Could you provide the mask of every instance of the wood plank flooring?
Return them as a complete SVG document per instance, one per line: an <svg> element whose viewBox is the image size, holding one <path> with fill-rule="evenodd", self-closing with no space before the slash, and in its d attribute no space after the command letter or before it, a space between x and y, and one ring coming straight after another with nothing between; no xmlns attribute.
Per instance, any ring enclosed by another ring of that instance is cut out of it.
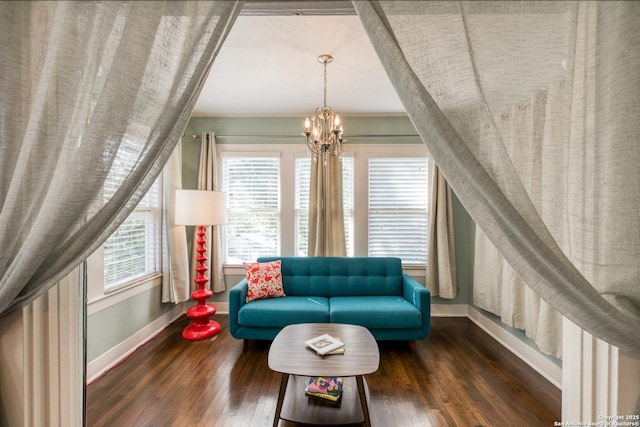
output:
<svg viewBox="0 0 640 427"><path fill-rule="evenodd" d="M520 360L505 350L494 340L469 320L464 318L432 318L432 334L424 341L417 342L417 352L412 354L406 342L380 342L380 369L368 377L372 425L380 427L513 426L524 427L552 426L561 416L561 392ZM229 335L226 316L216 315L224 330L214 339L192 342L181 339L181 332L188 322L186 318L179 319L156 338L139 349L125 361L87 387L87 426L144 427L196 427L255 427L272 425L280 379L267 365L269 342L251 341L246 351L242 351L243 343ZM292 424L281 421L279 427L291 427Z"/></svg>

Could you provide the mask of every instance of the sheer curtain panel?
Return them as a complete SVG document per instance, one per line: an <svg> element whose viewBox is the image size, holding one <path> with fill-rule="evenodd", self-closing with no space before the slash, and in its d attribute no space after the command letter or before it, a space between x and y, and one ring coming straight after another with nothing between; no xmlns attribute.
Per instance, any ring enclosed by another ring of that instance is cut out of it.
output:
<svg viewBox="0 0 640 427"><path fill-rule="evenodd" d="M316 158L312 154L311 166L309 200L309 225L308 256L346 256L346 243L344 219L342 161L340 157L325 154Z"/></svg>
<svg viewBox="0 0 640 427"><path fill-rule="evenodd" d="M176 191L182 189L182 143L180 139L163 170L163 259L162 302L171 302L177 304L189 300L190 296L190 285L188 251L185 225L175 225L175 197Z"/></svg>
<svg viewBox="0 0 640 427"><path fill-rule="evenodd" d="M455 242L453 222L452 193L449 185L431 157L429 159L428 167L429 173L429 223L427 255L427 269L426 284L434 296L451 299L455 298L457 294L457 284L455 254Z"/></svg>
<svg viewBox="0 0 640 427"><path fill-rule="evenodd" d="M448 182L474 220L521 279L557 311L592 334L627 351L640 351L640 174L640 119L640 2L484 2L354 1L356 10L413 123ZM533 136L538 142L530 147L510 147L499 120L515 106L527 105L541 90L547 92L543 125Z"/></svg>
<svg viewBox="0 0 640 427"><path fill-rule="evenodd" d="M167 161L185 126L212 62L242 6L242 2L119 2L61 1L57 2L3 2L0 6L0 100L0 242L0 313L25 304L57 282L100 245L122 222L141 199ZM116 165L129 171L113 194L105 194L103 184Z"/></svg>

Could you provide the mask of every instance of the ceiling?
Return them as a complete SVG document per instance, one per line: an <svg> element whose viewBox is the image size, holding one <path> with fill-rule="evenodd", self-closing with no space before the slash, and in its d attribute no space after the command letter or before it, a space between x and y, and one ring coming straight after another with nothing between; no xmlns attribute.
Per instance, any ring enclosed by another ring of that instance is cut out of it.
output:
<svg viewBox="0 0 640 427"><path fill-rule="evenodd" d="M341 115L404 115L404 109L385 73L357 16L348 2L309 2L304 4L329 3L334 10L323 8L301 10L295 7L299 2L257 2L248 4L234 24L213 65L193 112L193 116L307 116L323 103L323 66L316 58L322 54L330 54L335 58L327 67L327 104ZM336 8L346 3L346 8Z"/></svg>

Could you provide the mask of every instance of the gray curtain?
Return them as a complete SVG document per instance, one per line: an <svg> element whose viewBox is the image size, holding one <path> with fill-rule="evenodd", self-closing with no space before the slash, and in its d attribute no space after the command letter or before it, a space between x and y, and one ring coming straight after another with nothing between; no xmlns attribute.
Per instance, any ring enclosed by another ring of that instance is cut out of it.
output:
<svg viewBox="0 0 640 427"><path fill-rule="evenodd" d="M1 2L0 7L0 100L0 243L0 314L29 302L57 282L106 240L131 212L157 177L182 133L214 58L241 8L243 2L119 2L62 1L58 2ZM126 171L108 192L103 185L115 169Z"/></svg>
<svg viewBox="0 0 640 427"><path fill-rule="evenodd" d="M422 140L470 215L521 279L556 310L593 335L627 351L640 351L640 196L640 149L640 72L640 2L438 2L353 1L359 17ZM540 90L548 91L555 100L547 106L541 138L544 147L539 152L507 150L499 119L515 105L526 103ZM529 180L517 166L529 162L541 168L540 179Z"/></svg>
<svg viewBox="0 0 640 427"><path fill-rule="evenodd" d="M327 155L312 159L310 182L308 256L346 256L346 243L344 223L343 202L342 163L338 156Z"/></svg>

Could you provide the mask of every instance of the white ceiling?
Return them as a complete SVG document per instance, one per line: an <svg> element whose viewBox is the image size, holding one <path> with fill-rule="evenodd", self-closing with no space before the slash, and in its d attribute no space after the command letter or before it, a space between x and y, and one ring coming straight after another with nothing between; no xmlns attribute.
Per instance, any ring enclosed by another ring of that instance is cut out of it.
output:
<svg viewBox="0 0 640 427"><path fill-rule="evenodd" d="M353 15L329 16L290 15L286 16L239 16L213 65L206 83L193 112L194 116L307 116L323 103L323 65L316 60L320 54L331 54L335 59L327 66L327 104L340 114L349 115L363 115L404 114L404 110L357 16Z"/></svg>

